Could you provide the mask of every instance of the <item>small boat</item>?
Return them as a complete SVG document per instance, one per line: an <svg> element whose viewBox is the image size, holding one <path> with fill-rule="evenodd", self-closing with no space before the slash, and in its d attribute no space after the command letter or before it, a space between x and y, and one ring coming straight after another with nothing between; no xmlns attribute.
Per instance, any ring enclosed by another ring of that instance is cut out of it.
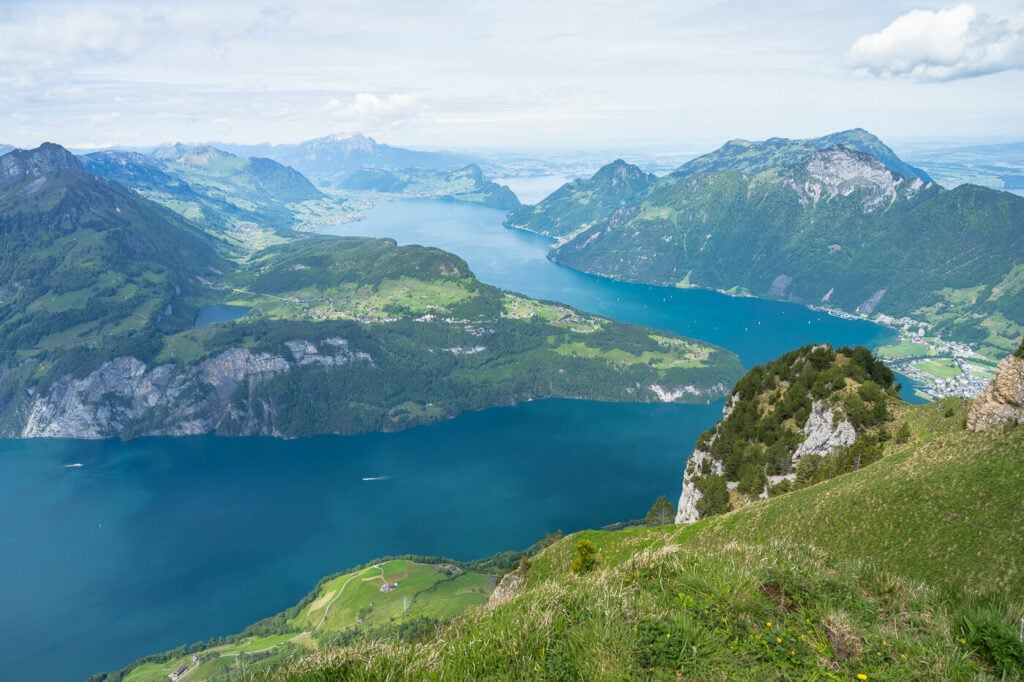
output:
<svg viewBox="0 0 1024 682"><path fill-rule="evenodd" d="M65 468L80 468L84 466L82 463L79 463L75 462L77 463L72 463L64 465Z"/></svg>
<svg viewBox="0 0 1024 682"><path fill-rule="evenodd" d="M365 481L375 481L390 480L392 476L376 476L374 477L363 477L362 480Z"/></svg>

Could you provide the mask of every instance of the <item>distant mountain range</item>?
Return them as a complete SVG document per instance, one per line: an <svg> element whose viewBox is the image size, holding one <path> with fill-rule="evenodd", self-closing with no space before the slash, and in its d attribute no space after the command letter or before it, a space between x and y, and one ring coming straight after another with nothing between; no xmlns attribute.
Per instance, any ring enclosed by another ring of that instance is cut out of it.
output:
<svg viewBox="0 0 1024 682"><path fill-rule="evenodd" d="M830 306L862 314L908 315L936 325L950 338L990 346L999 354L1012 351L1024 330L1024 198L969 184L948 191L934 184L927 174L900 161L881 141L860 129L809 140L774 139L758 143L731 141L715 152L690 161L665 178L655 179L618 160L588 179L568 184L535 206L511 213L507 225L561 238L551 256L555 261L580 270L624 280L676 286L695 286Z"/></svg>
<svg viewBox="0 0 1024 682"><path fill-rule="evenodd" d="M343 214L342 202L331 200L300 173L271 159L240 157L210 146L189 146L178 144L159 148L151 154L122 151L101 151L80 156L84 168L93 174L111 179L173 210L206 228L240 241L251 238L251 229L277 230L297 228L318 217Z"/></svg>
<svg viewBox="0 0 1024 682"><path fill-rule="evenodd" d="M281 144L237 145L226 143L213 143L217 147L241 156L254 156L270 158L297 170L321 185L334 186L347 175L364 169L395 170L415 169L451 171L482 162L480 158L465 154L411 150L378 143L372 138L357 134L346 138L335 134L295 144Z"/></svg>
<svg viewBox="0 0 1024 682"><path fill-rule="evenodd" d="M383 193L398 194L404 197L435 197L480 204L494 208L512 210L520 207L521 203L512 190L506 186L500 185L486 178L479 166L472 164L463 168L451 171L423 169L404 170L362 169L349 174L337 183L338 189L351 190L369 190Z"/></svg>

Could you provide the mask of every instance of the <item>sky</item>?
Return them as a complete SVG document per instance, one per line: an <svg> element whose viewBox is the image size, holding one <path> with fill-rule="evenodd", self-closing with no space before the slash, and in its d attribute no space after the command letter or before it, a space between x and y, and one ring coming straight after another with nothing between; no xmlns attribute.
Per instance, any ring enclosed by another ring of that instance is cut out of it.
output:
<svg viewBox="0 0 1024 682"><path fill-rule="evenodd" d="M711 148L731 138L810 137L863 126L885 140L1024 141L1024 2L978 0L967 4L926 2L823 0L780 3L720 0L539 1L421 0L245 2L226 0L126 1L0 0L0 142L28 148L47 140L78 148L154 145L169 142L292 143L325 135L363 133L389 144L426 149L523 151L622 148L666 149Z"/></svg>

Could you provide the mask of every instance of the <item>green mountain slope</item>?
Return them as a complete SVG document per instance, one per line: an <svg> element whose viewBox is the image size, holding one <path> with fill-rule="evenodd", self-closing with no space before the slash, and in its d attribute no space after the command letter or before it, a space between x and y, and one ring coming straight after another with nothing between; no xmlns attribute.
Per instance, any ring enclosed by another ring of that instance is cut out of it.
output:
<svg viewBox="0 0 1024 682"><path fill-rule="evenodd" d="M33 151L13 151L0 158L0 232L4 244L0 257L0 349L25 353L74 347L93 347L136 335L147 338L152 330L169 333L191 326L202 290L201 279L231 270L231 264L216 254L220 244L170 211L144 199L117 184L86 173L75 157L59 146L48 143Z"/></svg>
<svg viewBox="0 0 1024 682"><path fill-rule="evenodd" d="M895 174L876 158L838 146L815 152L794 164L749 174L734 170L690 175L655 188L646 197L623 208L556 248L551 255L556 261L581 270L625 280L667 285L696 286L836 307L861 314L884 313L895 317L908 316L932 323L948 338L986 346L1000 353L1011 351L1024 329L1021 268L1024 264L1024 197L970 185L948 190Z"/></svg>
<svg viewBox="0 0 1024 682"><path fill-rule="evenodd" d="M34 436L69 427L104 434L181 433L183 428L229 434L259 433L290 437L320 433L353 433L406 428L451 417L464 411L546 397L582 397L605 400L703 400L723 394L740 369L734 355L702 343L590 316L560 305L531 300L479 283L462 260L440 250L414 246L398 247L390 240L327 237L303 239L256 254L249 265L221 283L222 302L250 307L251 315L236 322L183 331L165 338L163 350L146 364L141 377L120 389L100 389L112 376L123 377L128 370L115 365L60 382L47 399L34 402L28 422ZM102 424L63 421L67 415L98 411L88 397L112 391L130 399L127 408ZM149 394L144 387L155 374L194 397L187 406L147 405Z"/></svg>
<svg viewBox="0 0 1024 682"><path fill-rule="evenodd" d="M390 641L321 652L267 677L287 680L380 679L389 675L405 679L1007 679L1024 675L1024 647L1017 639L1024 574L1020 569L1024 509L1017 503L1024 462L1024 438L1019 428L1008 434L972 434L961 430L962 407L946 418L947 404L912 408L913 441L873 465L813 487L692 526L573 535L540 554L520 576L522 584L504 604L463 618L421 645ZM580 538L596 545L596 568L578 575L571 567Z"/></svg>

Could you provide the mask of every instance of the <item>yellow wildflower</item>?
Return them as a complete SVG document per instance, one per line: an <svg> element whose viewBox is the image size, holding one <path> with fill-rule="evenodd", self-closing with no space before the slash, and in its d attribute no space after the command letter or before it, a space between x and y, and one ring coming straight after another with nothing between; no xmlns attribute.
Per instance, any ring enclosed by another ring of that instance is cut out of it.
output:
<svg viewBox="0 0 1024 682"><path fill-rule="evenodd" d="M867 675L863 673L858 673L856 676L857 679L863 681L868 679Z"/></svg>
<svg viewBox="0 0 1024 682"><path fill-rule="evenodd" d="M770 621L769 620L766 624L767 627L772 627L772 622Z"/></svg>
<svg viewBox="0 0 1024 682"><path fill-rule="evenodd" d="M776 643L779 644L782 642L781 636L776 638Z"/></svg>

